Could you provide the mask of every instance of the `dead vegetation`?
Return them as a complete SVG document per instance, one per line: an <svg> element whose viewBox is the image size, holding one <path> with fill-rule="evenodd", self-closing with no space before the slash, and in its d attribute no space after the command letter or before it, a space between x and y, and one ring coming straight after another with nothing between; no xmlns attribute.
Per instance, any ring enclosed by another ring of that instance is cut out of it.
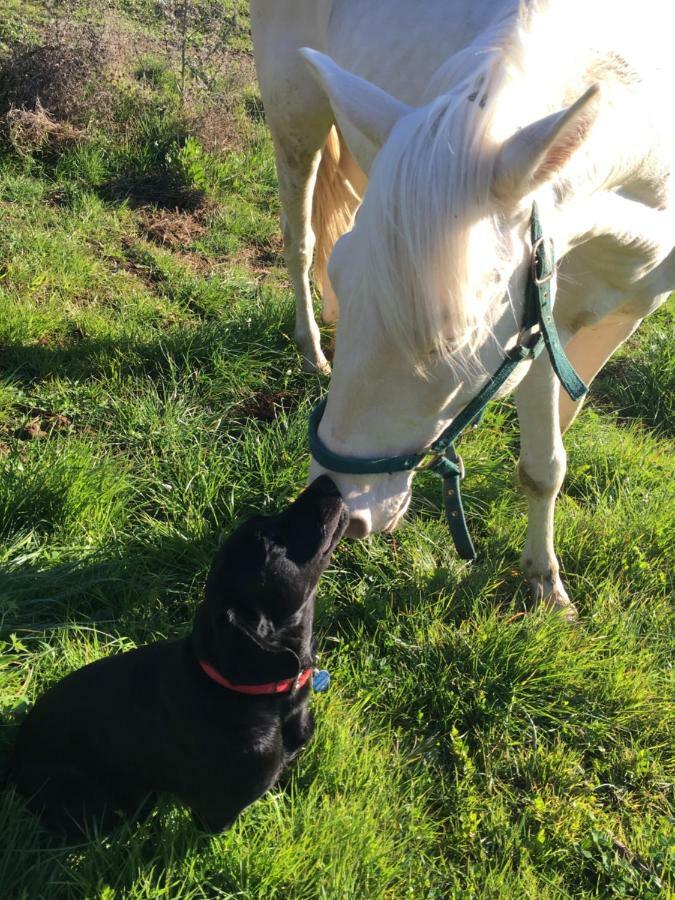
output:
<svg viewBox="0 0 675 900"><path fill-rule="evenodd" d="M0 60L0 115L21 126L21 151L29 150L31 134L36 138L35 148L41 150L52 141L59 143L59 132L69 141L76 133L80 140L93 123L108 132L123 132L134 127L133 114L141 109L143 96L150 107L159 89L174 91L186 133L194 135L209 153L235 146L248 117L247 109L257 107L253 56L248 51L228 46L228 41L238 30L223 12L218 16L218 5L210 5L210 18L200 23L205 30L212 27L186 48L175 33L175 23L167 20L164 29L154 36L109 10L98 22L83 21L73 12L79 6L71 1L52 6L52 17L37 30L37 38L18 38L6 48ZM120 104L120 93L135 93L138 103ZM154 101L166 106L166 97Z"/></svg>
<svg viewBox="0 0 675 900"><path fill-rule="evenodd" d="M258 421L268 423L276 420L278 416L290 412L295 405L292 395L289 391L281 390L270 390L258 393L242 403L236 411L236 416L245 419L254 419Z"/></svg>
<svg viewBox="0 0 675 900"><path fill-rule="evenodd" d="M10 144L19 155L28 156L48 150L56 154L85 141L86 131L67 122L55 120L44 108L38 98L33 109L11 107L5 116L5 124Z"/></svg>
<svg viewBox="0 0 675 900"><path fill-rule="evenodd" d="M141 230L147 238L162 246L171 249L183 250L191 245L195 240L205 233L207 227L205 221L208 211L207 206L203 206L191 212L178 209L173 210L159 209L146 209L139 211L138 219Z"/></svg>
<svg viewBox="0 0 675 900"><path fill-rule="evenodd" d="M18 407L23 416L23 423L15 429L13 436L19 440L23 441L42 440L54 432L68 432L72 430L72 421L68 416L49 410L37 407Z"/></svg>
<svg viewBox="0 0 675 900"><path fill-rule="evenodd" d="M110 114L111 96L128 62L128 49L119 25L113 20L100 24L90 24L67 18L68 10L64 9L62 18L54 16L39 32L37 41L19 40L11 46L0 63L0 103L5 113L13 109L32 111L40 107L54 121L83 127L95 116L104 118Z"/></svg>

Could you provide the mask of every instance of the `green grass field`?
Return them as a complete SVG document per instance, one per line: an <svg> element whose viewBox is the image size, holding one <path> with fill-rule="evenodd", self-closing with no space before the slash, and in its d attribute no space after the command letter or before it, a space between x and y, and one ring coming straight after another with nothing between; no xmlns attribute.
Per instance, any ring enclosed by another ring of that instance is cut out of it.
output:
<svg viewBox="0 0 675 900"><path fill-rule="evenodd" d="M447 533L435 477L419 476L412 509L394 536L341 545L319 591L317 625L321 664L332 672L331 691L314 699L317 736L281 785L243 813L231 831L214 839L197 832L188 813L166 800L145 825L68 848L48 840L13 795L0 794L0 894L1 898L241 898L672 897L673 770L672 575L674 552L673 302L647 322L596 382L589 403L566 438L570 468L557 510L557 548L581 623L570 628L540 613L523 616L527 593L516 569L526 524L525 504L512 482L519 441L512 403L494 405L481 428L461 443L467 465L466 502L481 561L471 566L457 560ZM274 163L248 56L246 3L221 3L231 53L204 79L189 71L187 100L181 107L177 55L166 56L166 24L152 0L119 0L101 13L101 4L58 7L72 28L46 56L47 66L79 40L81 23L108 29L116 78L97 85L85 57L76 79L79 93L52 98L51 130L36 139L19 120L5 121L0 152L0 754L8 750L23 710L56 678L103 655L188 632L215 546L246 515L281 509L301 488L307 473L306 421L327 380L303 375L292 339L293 302L281 256ZM53 35L46 3L1 0L0 55L4 62L4 110L22 97L8 88L7 67ZM191 56L199 62L209 34L195 26Z"/></svg>

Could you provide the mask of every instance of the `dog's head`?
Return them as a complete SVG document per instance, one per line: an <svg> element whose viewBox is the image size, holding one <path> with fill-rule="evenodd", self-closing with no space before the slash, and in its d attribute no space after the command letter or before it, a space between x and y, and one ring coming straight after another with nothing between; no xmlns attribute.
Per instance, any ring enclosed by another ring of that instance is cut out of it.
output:
<svg viewBox="0 0 675 900"><path fill-rule="evenodd" d="M243 523L217 552L208 577L205 601L197 612L193 640L199 656L213 664L231 680L245 683L294 677L311 654L311 633L315 593L320 577L348 523L348 511L334 483L325 475L312 483L289 508L275 516L256 516Z"/></svg>

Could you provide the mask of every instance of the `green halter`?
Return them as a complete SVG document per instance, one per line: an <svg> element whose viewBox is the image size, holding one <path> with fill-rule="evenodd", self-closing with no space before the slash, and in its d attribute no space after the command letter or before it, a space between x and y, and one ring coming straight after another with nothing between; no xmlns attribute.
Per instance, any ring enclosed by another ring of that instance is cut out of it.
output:
<svg viewBox="0 0 675 900"><path fill-rule="evenodd" d="M555 267L552 243L548 254L535 202L531 216L531 262L526 291L523 321L517 344L506 356L505 360L477 394L433 443L423 451L402 456L362 458L340 455L328 449L317 433L326 404L325 398L314 408L309 421L309 445L313 457L328 470L348 474L377 474L428 469L442 477L445 512L456 549L461 558L471 560L477 556L468 531L461 498L460 482L464 475L463 464L453 444L466 428L479 420L488 404L520 363L537 358L545 347L556 375L572 400L577 401L589 391L568 359L561 344L553 316L550 286Z"/></svg>

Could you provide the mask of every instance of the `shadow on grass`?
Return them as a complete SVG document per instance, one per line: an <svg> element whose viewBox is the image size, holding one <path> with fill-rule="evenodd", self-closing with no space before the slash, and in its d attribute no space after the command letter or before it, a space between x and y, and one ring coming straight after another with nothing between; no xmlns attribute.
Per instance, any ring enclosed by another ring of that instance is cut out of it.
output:
<svg viewBox="0 0 675 900"><path fill-rule="evenodd" d="M193 211L197 209L205 202L206 191L181 184L168 173L155 174L126 175L111 179L96 189L96 193L106 202L126 202L134 208L152 206L158 209L168 210Z"/></svg>
<svg viewBox="0 0 675 900"><path fill-rule="evenodd" d="M617 412L619 420L629 423L638 419L646 428L654 430L659 435L669 437L675 435L675 419L672 408L675 368L671 361L669 370L666 360L662 366L657 366L651 357L636 355L629 358L622 357L608 362L597 378L592 388L595 402L600 406Z"/></svg>
<svg viewBox="0 0 675 900"><path fill-rule="evenodd" d="M3 611L0 639L13 633L39 636L41 630L52 630L60 625L68 627L87 626L112 626L125 636L142 643L149 639L148 633L157 630L185 629L193 613L192 595L196 585L204 582L218 541L215 535L196 539L168 537L146 544L136 541L101 554L49 567L29 560L6 567L0 574L2 585L0 596Z"/></svg>
<svg viewBox="0 0 675 900"><path fill-rule="evenodd" d="M204 376L212 375L224 359L252 356L261 363L261 342L265 344L269 356L262 363L269 363L279 357L281 363L288 364L288 342L280 330L271 334L246 323L232 320L221 323L210 322L192 327L174 328L150 340L140 340L124 336L120 338L92 338L75 331L64 343L43 341L39 343L7 342L0 346L0 370L27 388L48 377L63 377L75 380L100 379L113 374L147 377L163 383L169 373L192 374L196 365Z"/></svg>
<svg viewBox="0 0 675 900"><path fill-rule="evenodd" d="M154 868L171 866L207 847L210 837L199 831L187 814L177 809L168 797L160 798L156 809L145 822L137 825L122 824L106 837L91 834L75 842L68 842L46 832L11 788L0 788L0 831L5 838L3 852L0 856L0 876L4 897L88 897L91 883L114 885L109 893L126 896L136 882L152 876ZM124 862L113 852L113 848L121 848Z"/></svg>

